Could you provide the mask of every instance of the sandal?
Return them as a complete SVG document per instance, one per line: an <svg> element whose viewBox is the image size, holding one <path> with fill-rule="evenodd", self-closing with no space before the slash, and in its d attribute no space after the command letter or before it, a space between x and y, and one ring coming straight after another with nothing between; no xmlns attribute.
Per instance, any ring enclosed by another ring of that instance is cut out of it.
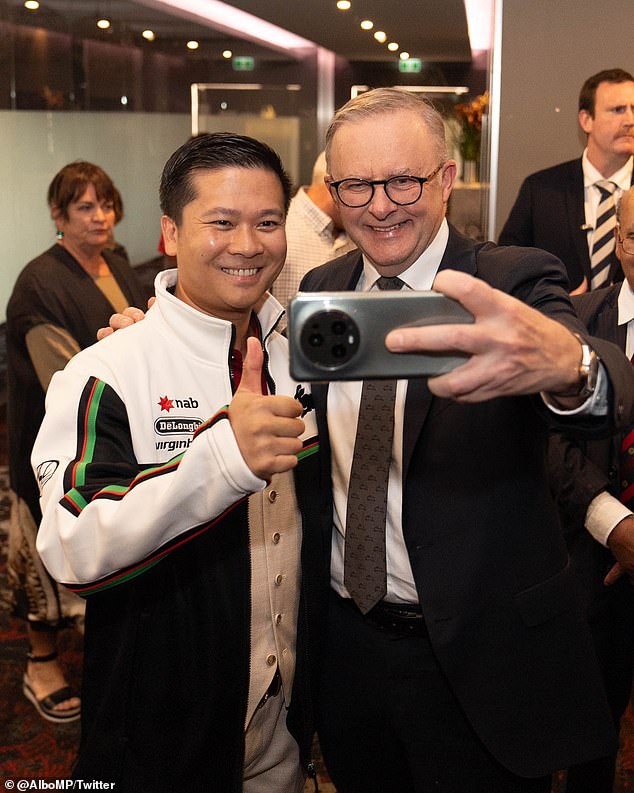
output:
<svg viewBox="0 0 634 793"><path fill-rule="evenodd" d="M65 710L59 710L54 706L76 696L69 686L64 686L41 699L37 699L28 674L25 672L23 676L23 692L25 696L34 706L42 718L54 723L67 723L75 721L80 718L81 705ZM56 651L48 655L37 657L28 652L27 659L33 663L44 663L54 660L59 656Z"/></svg>

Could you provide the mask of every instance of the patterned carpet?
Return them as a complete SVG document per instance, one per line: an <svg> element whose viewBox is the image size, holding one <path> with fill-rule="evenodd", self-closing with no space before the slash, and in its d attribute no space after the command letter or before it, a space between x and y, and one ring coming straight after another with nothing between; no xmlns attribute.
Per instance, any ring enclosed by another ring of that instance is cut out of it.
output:
<svg viewBox="0 0 634 793"><path fill-rule="evenodd" d="M68 778L79 739L79 722L67 725L54 725L42 719L22 694L22 677L27 649L26 635L22 623L11 616L1 595L6 589L7 512L8 507L6 466L0 465L0 704L0 790L4 789L6 779L49 780ZM634 719L630 707L623 720L621 734L622 744L614 793L634 793ZM79 685L81 670L81 637L74 631L64 631L60 638L61 658L73 685ZM317 767L320 793L336 793L324 767L316 744ZM562 774L553 783L553 793L565 793L565 782ZM304 793L314 793L314 783L308 780Z"/></svg>

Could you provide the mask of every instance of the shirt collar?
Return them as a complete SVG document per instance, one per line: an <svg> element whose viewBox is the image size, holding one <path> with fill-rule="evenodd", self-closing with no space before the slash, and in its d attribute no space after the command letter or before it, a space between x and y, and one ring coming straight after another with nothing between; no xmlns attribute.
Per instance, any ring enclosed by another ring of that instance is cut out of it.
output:
<svg viewBox="0 0 634 793"><path fill-rule="evenodd" d="M295 196L293 202L301 207L302 212L309 220L318 233L328 233L332 238L334 235L334 222L331 217L317 206L307 194L305 187L300 187Z"/></svg>
<svg viewBox="0 0 634 793"><path fill-rule="evenodd" d="M620 190L627 190L631 185L632 174L634 158L630 157L623 167L609 177L609 181L614 182ZM584 179L584 187L589 187L593 185L598 181L606 180L605 177L592 165L587 156L587 147L582 154L582 164Z"/></svg>
<svg viewBox="0 0 634 793"><path fill-rule="evenodd" d="M622 283L618 298L618 325L624 325L634 319L634 293L625 279Z"/></svg>
<svg viewBox="0 0 634 793"><path fill-rule="evenodd" d="M444 218L435 237L415 262L406 269L399 277L409 289L420 291L430 290L432 286L446 248L449 236L449 227L446 219ZM363 255L363 272L357 288L362 291L367 291L372 287L380 275L372 264Z"/></svg>

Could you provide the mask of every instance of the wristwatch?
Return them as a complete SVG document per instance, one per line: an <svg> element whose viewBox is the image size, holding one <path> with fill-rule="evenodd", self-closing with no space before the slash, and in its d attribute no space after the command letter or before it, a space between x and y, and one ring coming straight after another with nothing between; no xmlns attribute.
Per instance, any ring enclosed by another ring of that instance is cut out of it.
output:
<svg viewBox="0 0 634 793"><path fill-rule="evenodd" d="M599 359L596 353L584 339L578 334L574 333L575 338L579 341L582 351L582 358L578 370L580 385L577 391L557 395L568 397L575 396L585 401L594 393L597 382L599 366Z"/></svg>

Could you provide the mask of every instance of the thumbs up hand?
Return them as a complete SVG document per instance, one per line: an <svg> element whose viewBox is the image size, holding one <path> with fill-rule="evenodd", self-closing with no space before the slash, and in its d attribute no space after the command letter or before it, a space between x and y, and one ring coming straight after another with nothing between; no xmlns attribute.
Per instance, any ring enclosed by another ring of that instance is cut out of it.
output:
<svg viewBox="0 0 634 793"><path fill-rule="evenodd" d="M262 379L263 351L256 337L250 337L247 341L247 355L244 361L241 382L228 409L229 419L240 450L245 461L254 474L263 479L269 479L272 474L289 470L297 465L297 454L302 450L302 443L299 437L304 430L304 422L299 418L302 412L302 405L292 397L277 395L263 395L261 385Z"/></svg>

